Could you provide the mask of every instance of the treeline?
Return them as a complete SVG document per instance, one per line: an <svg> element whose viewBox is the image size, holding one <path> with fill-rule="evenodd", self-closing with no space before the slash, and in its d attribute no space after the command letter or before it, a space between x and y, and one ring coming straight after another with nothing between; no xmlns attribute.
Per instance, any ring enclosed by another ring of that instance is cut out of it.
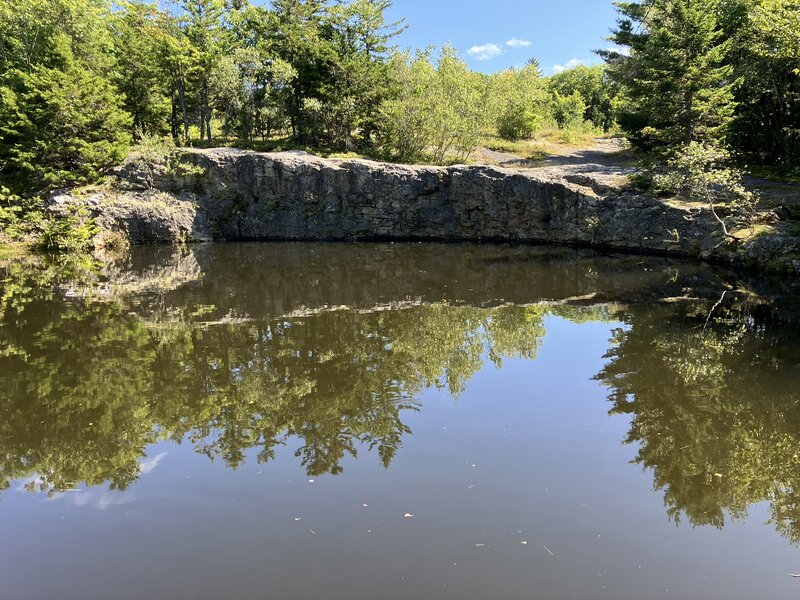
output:
<svg viewBox="0 0 800 600"><path fill-rule="evenodd" d="M621 17L611 39L626 51L599 51L609 66L608 73L624 91L617 115L620 126L637 148L656 156L672 156L692 145L695 149L693 160L698 161L699 149L705 149L706 157L723 156L731 150L735 157L752 165L778 166L788 170L800 168L800 2L796 0L642 0L634 2L616 2Z"/></svg>
<svg viewBox="0 0 800 600"><path fill-rule="evenodd" d="M513 140L529 138L542 128L612 128L616 89L601 67L583 67L546 80L533 59L524 67L487 76L470 70L451 46L414 53L398 51L393 43L405 24L386 20L391 0L273 0L269 6L251 5L245 0L180 0L160 8L156 1L133 0L0 0L0 182L12 190L28 191L94 179L107 167L122 159L130 144L153 138L171 137L178 144L237 144L245 146L276 139L338 152L359 152L392 160L441 162L467 159L485 133Z"/></svg>
<svg viewBox="0 0 800 600"><path fill-rule="evenodd" d="M389 160L440 163L466 160L486 139L529 140L544 131L601 133L621 129L636 147L678 172L712 173L714 182L731 177L720 165L735 161L800 170L800 0L645 0L617 3L621 18L611 39L620 50L598 51L607 65L577 68L546 78L533 58L525 66L489 75L471 71L452 46L413 53L397 50L394 41L405 25L386 18L392 0L273 0L270 4L252 5L246 0L177 0L169 3L135 0L0 0L0 201L16 194L29 195L61 185L92 181L123 158L132 144L155 139L172 139L175 144L232 145L270 149L276 141L335 152L355 152ZM710 194L719 188L696 176L689 181L662 182L696 197Z"/></svg>

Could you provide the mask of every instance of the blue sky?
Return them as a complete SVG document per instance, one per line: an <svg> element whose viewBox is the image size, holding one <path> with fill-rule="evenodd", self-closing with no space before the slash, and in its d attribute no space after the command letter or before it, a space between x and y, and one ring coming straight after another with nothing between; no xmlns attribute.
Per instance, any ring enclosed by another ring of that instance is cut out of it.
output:
<svg viewBox="0 0 800 600"><path fill-rule="evenodd" d="M395 0L387 16L393 19L405 17L408 29L398 40L400 47L423 48L429 45L439 46L449 41L458 48L463 58L476 70L491 72L514 66L521 66L532 56L537 57L545 74L582 62L588 64L600 62L591 50L610 47L605 38L615 23L616 14L611 0Z"/></svg>

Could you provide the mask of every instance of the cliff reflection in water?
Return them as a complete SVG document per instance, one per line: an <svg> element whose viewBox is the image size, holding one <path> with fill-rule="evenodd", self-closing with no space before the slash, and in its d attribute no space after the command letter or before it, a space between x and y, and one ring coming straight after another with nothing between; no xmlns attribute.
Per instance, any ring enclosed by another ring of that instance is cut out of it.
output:
<svg viewBox="0 0 800 600"><path fill-rule="evenodd" d="M457 396L479 369L512 358L534 359L545 335L545 317L551 314L576 324L588 321L620 322L599 379L611 389L612 412L632 416L628 442L639 444L638 462L652 471L672 518L722 527L727 515L740 518L752 503L770 501L775 526L792 541L800 541L800 506L794 491L800 483L800 355L797 320L787 312L731 287L730 275L665 259L600 256L576 251L526 248L427 246L345 246L276 244L199 247L184 255L162 250L138 250L127 264L103 273L38 264L3 266L0 335L0 485L28 478L30 489L49 493L85 483L123 489L136 481L147 446L162 439L187 440L201 453L236 468L254 448L259 461L270 461L278 446L299 439L298 460L309 474L341 473L343 458L367 451L388 467L410 430L403 420L408 411L422 410L417 398L425 388L440 387Z"/></svg>

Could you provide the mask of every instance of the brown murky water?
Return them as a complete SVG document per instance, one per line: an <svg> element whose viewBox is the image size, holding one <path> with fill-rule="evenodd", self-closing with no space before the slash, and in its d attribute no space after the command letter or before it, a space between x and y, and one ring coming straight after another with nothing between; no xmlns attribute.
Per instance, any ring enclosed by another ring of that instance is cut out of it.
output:
<svg viewBox="0 0 800 600"><path fill-rule="evenodd" d="M85 264L5 263L0 271L0 599L76 598L457 599L775 599L799 597L800 487L800 303L791 293L705 266L664 259L604 255L563 249L416 245L237 244L135 251L128 261L97 273Z"/></svg>

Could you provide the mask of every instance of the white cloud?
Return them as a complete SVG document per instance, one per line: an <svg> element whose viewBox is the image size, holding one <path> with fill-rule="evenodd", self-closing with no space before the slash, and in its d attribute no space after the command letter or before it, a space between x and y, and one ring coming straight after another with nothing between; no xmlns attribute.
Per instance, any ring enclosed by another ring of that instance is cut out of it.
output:
<svg viewBox="0 0 800 600"><path fill-rule="evenodd" d="M71 490L72 493L60 492L54 494L48 498L48 501L53 501L65 499L67 503L79 507L85 506L99 510L105 510L111 507L130 503L134 501L130 494L124 495L118 492L104 491L84 489Z"/></svg>
<svg viewBox="0 0 800 600"><path fill-rule="evenodd" d="M471 47L467 52L472 57L478 60L490 60L503 54L503 50L497 44L491 43Z"/></svg>
<svg viewBox="0 0 800 600"><path fill-rule="evenodd" d="M159 464L168 453L164 452L154 457L141 461L139 465L139 471L141 475L147 474L153 471Z"/></svg>
<svg viewBox="0 0 800 600"><path fill-rule="evenodd" d="M564 65L559 64L554 66L552 69L553 73L557 74L576 67L581 65L585 65L586 61L575 58L568 60Z"/></svg>
<svg viewBox="0 0 800 600"><path fill-rule="evenodd" d="M623 55L624 56L629 56L630 54L630 47L626 47L622 46L624 47L610 47L606 49L607 51L612 52L617 52Z"/></svg>
<svg viewBox="0 0 800 600"><path fill-rule="evenodd" d="M506 41L506 46L514 48L530 47L531 43L530 41L517 38L512 38Z"/></svg>

